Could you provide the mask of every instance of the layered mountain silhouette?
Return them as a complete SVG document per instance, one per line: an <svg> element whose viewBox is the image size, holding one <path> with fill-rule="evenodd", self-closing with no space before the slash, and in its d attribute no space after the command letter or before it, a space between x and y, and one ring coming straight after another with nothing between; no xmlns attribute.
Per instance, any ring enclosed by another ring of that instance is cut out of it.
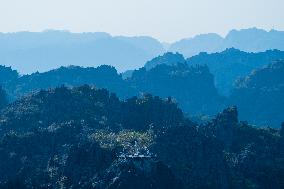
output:
<svg viewBox="0 0 284 189"><path fill-rule="evenodd" d="M255 69L257 69L267 65L277 60L284 60L284 51L275 50L271 50L263 52L255 53L249 53L233 48L231 48L219 53L210 53L212 54L205 53L201 53L198 55L187 59L187 63L190 65L207 65L210 71L215 77L215 83L217 87L221 94L226 95L230 94L235 82L238 78L247 76L251 72Z"/></svg>
<svg viewBox="0 0 284 189"><path fill-rule="evenodd" d="M32 73L37 71L42 72L61 67L72 65L88 67L94 67L105 64L116 67L119 72L136 69L143 66L149 60L168 51L182 54L187 58L197 55L201 52L206 52L211 53L216 52L220 52L228 48L236 48L248 52L258 52L273 49L284 50L284 32L280 31L272 30L268 32L260 29L252 28L243 30L232 30L224 39L216 34L204 34L188 39L184 39L172 44L162 43L157 40L147 36L137 37L112 36L106 33L101 32L93 33L73 33L66 31L59 31L49 30L42 32L28 32L6 33L0 33L0 61L1 65L11 66L22 74Z"/></svg>
<svg viewBox="0 0 284 189"><path fill-rule="evenodd" d="M25 75L12 80L12 81L5 84L7 91L12 99L22 96L31 92L37 91L41 89L47 89L64 85L72 87L78 86L86 84L94 85L100 88L106 88L112 92L116 92L121 98L129 97L133 96L137 94L136 90L129 87L128 85L117 72L117 70L111 66L103 65L96 68L90 67L84 68L77 66L62 67L57 69L46 72L40 73L39 72L28 75Z"/></svg>
<svg viewBox="0 0 284 189"><path fill-rule="evenodd" d="M26 189L41 188L54 189L52 188L139 189L239 189L243 188L266 189L284 189L284 113L284 55L283 32L272 30L268 32L254 28L239 31L233 30L224 38L214 34L202 35L180 41L173 44L162 43L150 37L136 37L112 36L106 33L72 33L65 31L25 32L0 34L0 63L6 66L0 66L0 189L22 188Z"/></svg>
<svg viewBox="0 0 284 189"><path fill-rule="evenodd" d="M253 28L237 30L232 30L227 34L225 38L213 33L209 34L205 34L199 35L195 37L187 39L183 39L179 41L174 43L170 46L168 50L174 52L178 52L182 54L187 57L190 57L198 54L201 52L206 52L210 53L219 52L224 50L228 48L236 48L248 52L259 52L276 49L280 50L284 50L284 32L275 30L266 31L261 29Z"/></svg>
<svg viewBox="0 0 284 189"><path fill-rule="evenodd" d="M116 93L122 100L130 97L148 93L166 98L171 97L178 102L179 106L183 108L187 112L194 115L199 114L213 114L222 109L223 98L219 95L214 83L214 77L209 71L208 67L203 65L191 66L187 65L185 62L174 65L161 64L148 71L145 67L134 71L131 77L125 80L123 79L121 74L118 74L114 67L104 65L96 68L84 68L76 66L63 67L46 72L14 77L2 84L10 99L14 100L29 93L45 89L63 86L75 87L86 84L92 85L101 88L105 88L112 92ZM7 67L3 67L3 72L9 69L11 74L16 72Z"/></svg>
<svg viewBox="0 0 284 189"><path fill-rule="evenodd" d="M114 67L105 65L94 68L93 67L85 68L74 66L64 67L46 72L20 76L16 71L4 66L0 67L1 80L0 84L7 94L1 106L5 106L7 99L11 102L30 93L46 89L63 86L74 87L86 84L100 88L104 88L116 94L121 99L126 99L135 96L139 96L147 94L151 94L166 98L171 97L172 100L177 102L179 107L190 117L195 116L198 122L209 116L213 115L230 105L236 105L240 110L240 119L249 121L259 126L268 125L272 127L279 127L284 118L280 111L283 106L281 87L284 83L282 73L281 75L283 61L279 60L283 55L283 51L268 51L261 53L247 53L234 49L229 49L221 53L207 54L202 53L189 59L185 60L181 54L167 53L152 60L147 62L145 67L132 71L132 74L125 80ZM267 74L258 76L259 71L252 71L255 69L262 69L266 70ZM278 59L277 64L270 69L264 66L269 65ZM243 77L246 78L252 78L256 77L259 79L251 81L246 79L238 79ZM227 91L227 96L222 95Z"/></svg>
<svg viewBox="0 0 284 189"><path fill-rule="evenodd" d="M88 67L89 66L98 66L104 64L115 66L120 72L129 69L133 69L141 66L148 60L164 52L162 44L153 38L147 37L113 37L106 33L72 33L65 31L51 31L53 30L38 33L34 32L4 33L0 33L0 61L2 65L11 66L24 74L38 71L41 72L57 68L61 66L76 65Z"/></svg>

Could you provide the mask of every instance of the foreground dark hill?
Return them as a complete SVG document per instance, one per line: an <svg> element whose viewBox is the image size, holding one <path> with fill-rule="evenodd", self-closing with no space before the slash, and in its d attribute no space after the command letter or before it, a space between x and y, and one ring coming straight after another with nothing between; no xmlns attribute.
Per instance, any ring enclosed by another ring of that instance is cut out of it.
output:
<svg viewBox="0 0 284 189"><path fill-rule="evenodd" d="M150 123L160 123L156 126L178 125L179 121L183 120L182 111L178 109L176 104L169 99L164 102L158 97L153 97L150 95L146 95L143 99L131 98L125 101L120 101L114 93L110 93L104 89L96 89L92 88L87 85L85 85L71 90L63 86L49 91L40 91L32 95L28 95L20 100L16 101L2 111L1 117L3 122L2 129L10 128L9 124L21 130L28 130L41 127L47 127L54 123L59 123L71 121L82 122L91 125L96 128L104 128L104 124L112 130L120 128L136 128L136 130L146 130ZM152 104L156 104L158 106L152 106ZM163 106L168 106L167 108L163 108ZM128 119L129 116L133 119Z"/></svg>
<svg viewBox="0 0 284 189"><path fill-rule="evenodd" d="M201 52L206 52L211 53L220 52L228 48L236 48L248 52L259 52L276 49L280 50L284 50L284 32L275 30L266 31L261 29L253 28L237 30L231 30L225 38L222 37L217 34L212 33L199 35L192 38L187 39L183 39L172 44L168 50L172 52L178 52L182 54L187 57L189 57L197 55Z"/></svg>
<svg viewBox="0 0 284 189"><path fill-rule="evenodd" d="M235 80L240 77L244 77L248 75L252 71L255 69L260 68L267 65L276 60L280 59L284 59L284 51L272 50L264 52L256 53L249 53L245 52L232 48L219 53L208 54L206 53L201 53L198 55L187 59L188 65L207 65L210 71L215 77L215 82L216 86L221 93L228 95L232 89L234 85Z"/></svg>
<svg viewBox="0 0 284 189"><path fill-rule="evenodd" d="M243 122L238 122L238 113L235 107L228 108L216 116L216 118L204 125L197 125L184 118L180 109L169 99L162 99L148 95L142 98L133 98L122 102L114 95L105 90L99 90L85 86L71 89L63 87L36 93L15 102L3 110L0 117L0 188L110 188L114 189L137 188L151 189L184 188L255 188L264 189L273 188L278 189L283 188L284 167L283 130L263 129L256 129Z"/></svg>
<svg viewBox="0 0 284 189"><path fill-rule="evenodd" d="M284 106L284 61L277 61L261 69L254 71L249 75L239 80L236 84L236 86L232 93L230 97L230 104L237 104L239 108L241 119L248 120L252 123L259 125L268 125L276 127L280 125L284 118L283 108Z"/></svg>

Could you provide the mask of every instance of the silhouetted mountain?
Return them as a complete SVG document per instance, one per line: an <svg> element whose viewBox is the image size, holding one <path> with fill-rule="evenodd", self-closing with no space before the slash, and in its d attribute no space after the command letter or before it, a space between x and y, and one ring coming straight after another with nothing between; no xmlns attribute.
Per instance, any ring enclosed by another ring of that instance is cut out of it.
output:
<svg viewBox="0 0 284 189"><path fill-rule="evenodd" d="M115 66L119 72L136 69L143 66L145 62L159 55L163 54L165 50L173 52L178 52L189 58L202 52L206 52L210 53L217 52L233 47L248 52L255 52L264 51L272 49L284 50L284 32L280 31L272 30L268 32L254 28L238 31L233 29L224 39L216 34L202 34L190 39L184 39L171 45L167 44L166 46L155 39L148 37L126 37L120 36L114 37L106 33L101 32L93 33L71 33L67 31L55 31L51 30L42 32L28 32L6 33L0 33L0 61L2 65L11 66L22 74L32 73L37 71L42 72L57 68L64 66L74 65L88 67L95 67L103 64Z"/></svg>
<svg viewBox="0 0 284 189"><path fill-rule="evenodd" d="M159 61L157 61L159 65L147 71L145 67L134 71L132 77L128 81L134 87L145 93L149 93L163 97L167 97L170 96L176 99L178 103L183 110L189 113L194 114L211 114L217 112L220 108L220 104L222 100L217 91L214 85L214 80L213 76L209 71L207 66L189 66L184 63L178 63L177 61L175 66L171 66L164 64L159 64ZM171 62L166 59L165 63L166 62L170 64ZM158 58L164 60L162 56Z"/></svg>
<svg viewBox="0 0 284 189"><path fill-rule="evenodd" d="M119 75L114 67L104 65L97 68L85 68L73 66L61 68L42 73L36 73L19 77L8 83L5 87L10 97L14 100L26 94L43 89L47 89L55 87L59 87L63 85L71 87L75 87L85 84L93 85L99 88L105 88L117 94L121 98L123 99L138 95L142 93L152 93L164 97L173 97L183 109L185 111L191 114L213 114L221 109L222 98L218 94L214 84L214 78L206 66L195 66L191 67L184 63L175 62L176 58L174 57L183 58L182 55L169 53L152 61L159 65L147 71L145 67L138 70L133 71L132 76L126 80L123 80L121 75ZM170 65L162 64L159 60L163 61Z"/></svg>
<svg viewBox="0 0 284 189"><path fill-rule="evenodd" d="M63 85L70 86L79 86L85 84L95 85L100 88L106 88L111 91L117 93L121 97L130 97L135 95L138 93L134 90L129 88L127 84L117 72L115 68L110 66L103 65L96 68L84 68L76 66L62 67L61 68L42 73L34 73L30 75L25 75L19 78L7 87L11 96L18 97L33 91L37 91L42 89L46 89L56 87Z"/></svg>
<svg viewBox="0 0 284 189"><path fill-rule="evenodd" d="M131 78L134 71L135 70L128 70L126 71L121 73L122 77L122 78L126 80L126 79Z"/></svg>
<svg viewBox="0 0 284 189"><path fill-rule="evenodd" d="M184 64L186 60L184 59L183 55L182 55L178 53L174 54L174 53L169 52L154 58L146 63L144 67L147 69L145 70L149 70L157 66L158 65L163 64L171 66L174 66L180 63Z"/></svg>
<svg viewBox="0 0 284 189"><path fill-rule="evenodd" d="M157 40L149 37L113 37L105 33L72 33L65 31L46 31L41 33L31 32L7 33L0 33L0 62L7 66L11 66L16 69L21 73L30 73L38 71L41 72L69 65L90 66L94 67L104 64L115 66L120 71L124 71L128 69L134 69L142 66L148 60L164 52L163 47Z"/></svg>
<svg viewBox="0 0 284 189"><path fill-rule="evenodd" d="M0 65L0 85L6 85L6 84L15 80L19 77L18 72L16 70L12 70L11 67L7 67L3 66Z"/></svg>
<svg viewBox="0 0 284 189"><path fill-rule="evenodd" d="M85 86L71 89L63 87L39 92L21 99L10 105L2 111L0 118L0 188L111 188L115 189L128 188L142 188L146 189L159 188L191 188L195 189L208 188L256 188L265 189L272 188L279 189L283 188L284 164L284 155L282 130L266 129L256 129L243 122L239 122L237 109L233 107L227 109L217 115L215 119L204 125L197 125L184 118L182 113L170 99L165 100L149 95L142 98L133 98L122 102L114 95L105 90L99 90Z"/></svg>
<svg viewBox="0 0 284 189"><path fill-rule="evenodd" d="M179 41L174 43L169 47L168 51L174 52L178 52L186 56L186 57L190 57L198 54L201 52L206 52L210 53L217 52L222 50L222 44L224 39L220 36L216 34L212 33L210 34L204 34L198 35L192 38L187 39L183 39Z"/></svg>
<svg viewBox="0 0 284 189"><path fill-rule="evenodd" d="M282 110L284 106L284 98L283 100L284 92L284 61L277 61L264 68L254 71L248 76L239 80L236 84L236 86L230 98L230 103L235 104L239 107L240 113L241 118L255 124L262 125L269 125L274 127L278 127L284 119L284 114Z"/></svg>
<svg viewBox="0 0 284 189"><path fill-rule="evenodd" d="M283 43L284 35L284 31L271 30L267 32L267 31L261 29L253 28L249 28L251 29L234 30L230 31L228 35L226 36L224 45L226 49L227 48L233 47L247 52L257 52L275 49L282 50L284 50L284 41Z"/></svg>
<svg viewBox="0 0 284 189"><path fill-rule="evenodd" d="M248 98L246 93L234 94L227 100L218 93L217 89L227 95L232 88L237 78L247 76L254 68L259 68L275 60L284 58L284 52L275 50L261 53L248 53L233 49L227 49L225 52L210 54L202 53L189 59L185 64L183 56L179 54L167 53L148 62L145 67L134 71L124 80L121 73L119 75L114 67L104 65L96 68L84 68L76 66L64 67L46 72L42 73L34 73L30 75L19 76L17 72L9 68L2 66L0 70L3 88L7 92L9 100L14 100L30 92L62 86L74 87L86 84L106 89L117 94L120 99L124 99L149 93L163 97L172 97L188 116L195 117L197 122L202 122L221 110L228 105L235 105L240 106L241 118L249 120L258 125L268 124L274 127L280 127L280 122L284 120L278 110L281 109L282 104L275 101L277 109L272 109L266 108L266 111L261 111L267 116L262 116L262 114L257 114L248 113L248 109L243 110L243 105L248 106L255 110L259 110L258 106L263 106L263 104L255 105L244 100ZM264 102L269 102L270 96L264 96L259 91L249 97L254 100L260 98ZM260 83L257 88L262 88L266 86ZM271 75L272 82L274 75Z"/></svg>
<svg viewBox="0 0 284 189"><path fill-rule="evenodd" d="M187 61L189 65L207 65L210 71L215 77L215 82L216 86L221 93L227 95L229 94L233 87L233 85L236 79L247 76L251 71L257 68L260 68L271 63L273 61L280 59L284 59L284 51L280 51L276 50L257 53L248 53L232 48L224 51L220 53L206 54L208 53L200 53L199 55L191 57Z"/></svg>
<svg viewBox="0 0 284 189"><path fill-rule="evenodd" d="M169 49L169 51L182 53L184 56L189 57L199 54L201 52L206 52L210 53L223 51L227 48L236 48L248 52L257 52L275 49L284 50L284 32L280 31L272 30L268 32L264 30L255 28L249 28L251 29L234 30L230 31L227 36L223 38L216 34L207 34L199 35L193 38L187 39L183 39L175 43L173 43Z"/></svg>

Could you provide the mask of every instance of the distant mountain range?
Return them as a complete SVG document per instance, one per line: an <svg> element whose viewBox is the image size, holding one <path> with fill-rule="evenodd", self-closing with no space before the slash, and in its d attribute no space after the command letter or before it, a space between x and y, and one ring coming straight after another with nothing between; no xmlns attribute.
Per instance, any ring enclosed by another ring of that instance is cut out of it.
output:
<svg viewBox="0 0 284 189"><path fill-rule="evenodd" d="M242 30L233 30L224 38L216 34L203 34L187 39L183 39L172 44L162 43L155 39L147 36L141 37L134 37L112 36L106 33L99 32L95 33L71 33L67 31L60 31L28 32L6 33L0 33L0 65L11 66L22 74L32 73L37 71L42 72L57 68L61 66L75 65L87 67L95 67L104 64L110 65L116 67L119 72L136 69L143 66L144 63L159 55L161 55L168 51L181 53L187 58L198 54L201 52L209 52L207 53L219 52L232 47L248 52L255 52L264 51L272 49L284 50L284 32L280 31L272 30L268 32L260 29L253 28Z"/></svg>
<svg viewBox="0 0 284 189"><path fill-rule="evenodd" d="M184 56L189 57L199 54L201 52L206 52L210 53L223 51L228 48L236 48L243 51L250 52L259 52L276 49L280 50L284 50L284 32L275 30L266 31L261 29L253 28L248 29L236 30L231 30L225 38L213 33L209 34L205 34L199 35L193 38L183 39L179 41L174 43L169 47L168 51L177 52L182 53Z"/></svg>
<svg viewBox="0 0 284 189"><path fill-rule="evenodd" d="M61 66L78 65L86 67L91 66L97 66L105 64L114 66L120 71L141 67L146 61L164 52L163 45L156 40L150 37L121 37L123 36L113 37L106 33L72 33L65 31L47 31L39 33L28 32L10 33L0 33L0 65L12 66L15 69L24 74L38 71L42 72L57 68Z"/></svg>
<svg viewBox="0 0 284 189"><path fill-rule="evenodd" d="M209 54L207 53L200 53L200 54L187 59L187 63L190 65L206 65L209 67L210 71L215 77L215 85L219 90L221 94L225 95L229 95L234 86L235 82L238 78L243 77L247 75L255 69L261 68L266 65L278 60L284 60L284 51L274 50L269 50L264 52L252 53L245 52L234 48L230 48L225 50L221 52Z"/></svg>
<svg viewBox="0 0 284 189"><path fill-rule="evenodd" d="M284 51L274 50L268 50L264 52L252 53L245 52L234 48L230 48L225 50L221 52L213 53L201 53L195 56L185 59L182 54L169 52L155 58L147 62L144 67L148 70L154 68L159 65L163 64L171 66L174 66L180 63L186 63L190 66L199 65L206 65L214 76L214 79L216 87L222 95L228 96L234 87L235 81L239 78L244 77L251 73L254 69L258 69L271 63L278 60L284 60ZM128 77L124 76L126 78Z"/></svg>

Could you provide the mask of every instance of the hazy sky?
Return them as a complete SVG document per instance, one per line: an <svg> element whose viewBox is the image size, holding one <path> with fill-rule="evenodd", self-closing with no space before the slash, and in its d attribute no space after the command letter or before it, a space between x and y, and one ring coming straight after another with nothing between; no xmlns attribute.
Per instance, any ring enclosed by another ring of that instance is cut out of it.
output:
<svg viewBox="0 0 284 189"><path fill-rule="evenodd" d="M252 27L254 26L268 30L274 28L280 30L284 30L284 0L0 0L0 32L28 31L41 31L47 29L60 29L69 30L75 32L87 32L104 31L116 35L125 35L129 36L138 35L147 35L152 36L160 40L169 42L201 33L215 32L224 35L231 29L236 28L236 29Z"/></svg>

